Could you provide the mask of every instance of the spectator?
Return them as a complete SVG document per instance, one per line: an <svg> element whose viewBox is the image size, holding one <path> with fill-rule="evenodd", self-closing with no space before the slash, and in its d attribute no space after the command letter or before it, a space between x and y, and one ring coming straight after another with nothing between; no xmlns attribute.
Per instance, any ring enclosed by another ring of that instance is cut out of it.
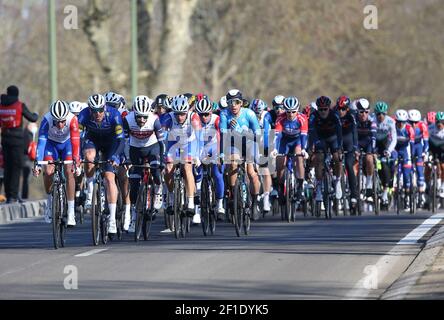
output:
<svg viewBox="0 0 444 320"><path fill-rule="evenodd" d="M4 170L4 181L7 203L12 203L17 202L20 181L20 177L22 173L23 161L24 138L23 123L23 117L32 122L38 121L38 114L30 112L24 103L18 99L19 93L19 89L15 86L8 86L7 93L0 96L0 116L1 136L5 167Z"/></svg>
<svg viewBox="0 0 444 320"><path fill-rule="evenodd" d="M39 129L35 123L29 123L24 131L24 143L23 168L22 185L21 200L27 200L29 196L29 178L32 170L33 162L35 159L35 135ZM34 146L32 145L34 141Z"/></svg>

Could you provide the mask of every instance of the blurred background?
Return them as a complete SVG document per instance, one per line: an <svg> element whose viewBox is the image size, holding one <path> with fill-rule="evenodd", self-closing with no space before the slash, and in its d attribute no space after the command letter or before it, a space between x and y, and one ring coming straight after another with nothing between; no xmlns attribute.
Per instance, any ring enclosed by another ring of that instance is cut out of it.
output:
<svg viewBox="0 0 444 320"><path fill-rule="evenodd" d="M393 108L417 108L423 111L444 109L443 85L444 81L444 0L375 0L371 1L347 0L325 1L321 0L137 0L138 71L138 94L146 94L152 97L162 93L204 92L217 101L229 88L237 87L249 98L261 98L270 103L274 95L296 95L304 105L321 95L329 95L333 99L345 93L352 98L367 97L372 103L379 99L387 101ZM131 0L56 0L58 95L59 99L84 101L93 93L114 90L131 100ZM3 94L9 84L16 84L20 89L20 97L30 109L42 115L47 111L50 100L48 45L48 0L0 0L0 90ZM364 29L364 6L374 4L378 10L378 30ZM68 30L63 25L68 14L64 11L67 5L75 5L78 15L78 29Z"/></svg>

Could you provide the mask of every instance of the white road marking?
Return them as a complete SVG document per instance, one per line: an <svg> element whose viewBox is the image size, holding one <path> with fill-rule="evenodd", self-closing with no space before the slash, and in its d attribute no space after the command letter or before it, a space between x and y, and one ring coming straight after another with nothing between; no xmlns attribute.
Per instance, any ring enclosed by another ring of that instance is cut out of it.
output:
<svg viewBox="0 0 444 320"><path fill-rule="evenodd" d="M79 254L75 255L75 257L85 257L90 256L94 254L102 252L108 250L107 248L105 249L95 249Z"/></svg>
<svg viewBox="0 0 444 320"><path fill-rule="evenodd" d="M419 226L413 230L402 239L387 253L383 256L372 266L374 270L377 270L377 282L382 283L384 278L388 275L404 255L411 253L413 247L404 245L416 245L421 238L432 228L440 222L444 217L444 213L440 213L432 216L426 220ZM345 299L365 299L371 294L375 292L375 290L368 287L369 275L366 275L357 282L351 291L347 292Z"/></svg>
<svg viewBox="0 0 444 320"><path fill-rule="evenodd" d="M419 226L412 231L401 240L396 244L398 245L411 244L415 244L432 228L439 223L444 217L444 213L439 213L441 214L436 214L432 216L426 220Z"/></svg>

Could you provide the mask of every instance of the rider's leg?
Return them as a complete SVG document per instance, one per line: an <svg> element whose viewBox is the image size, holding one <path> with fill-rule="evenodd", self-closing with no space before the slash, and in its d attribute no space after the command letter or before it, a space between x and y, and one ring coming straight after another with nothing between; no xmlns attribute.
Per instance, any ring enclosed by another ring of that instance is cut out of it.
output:
<svg viewBox="0 0 444 320"><path fill-rule="evenodd" d="M93 193L94 173L94 164L90 163L85 163L84 168L86 178L87 188L87 195L86 204L87 206L91 205ZM84 150L84 159L87 161L92 162L95 160L96 154L96 149L93 147Z"/></svg>
<svg viewBox="0 0 444 320"><path fill-rule="evenodd" d="M118 191L117 186L115 180L115 174L111 171L106 171L104 175L104 179L107 196L108 206L110 215L109 222L110 222L108 230L109 233L116 233L116 211Z"/></svg>
<svg viewBox="0 0 444 320"><path fill-rule="evenodd" d="M302 156L297 156L296 159L296 167L295 165L296 176L298 183L298 188L299 192L302 192L303 188L303 183L305 176L304 160ZM297 155L301 155L302 149L300 145L297 145L295 149L295 154Z"/></svg>
<svg viewBox="0 0 444 320"><path fill-rule="evenodd" d="M188 198L188 209L190 210L194 210L194 205L195 185L195 181L193 172L193 168L191 163L186 163L183 165L185 176L185 184L186 194Z"/></svg>

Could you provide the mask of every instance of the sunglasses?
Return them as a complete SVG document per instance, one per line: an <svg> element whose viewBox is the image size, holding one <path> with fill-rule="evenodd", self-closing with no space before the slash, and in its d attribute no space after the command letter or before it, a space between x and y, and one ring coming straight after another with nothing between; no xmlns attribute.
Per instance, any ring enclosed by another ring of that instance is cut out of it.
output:
<svg viewBox="0 0 444 320"><path fill-rule="evenodd" d="M339 111L347 111L347 108L338 108Z"/></svg>
<svg viewBox="0 0 444 320"><path fill-rule="evenodd" d="M329 108L319 108L319 110L318 108L319 112L325 112L329 110Z"/></svg>
<svg viewBox="0 0 444 320"><path fill-rule="evenodd" d="M227 101L228 105L238 105L243 103L243 101L239 99L231 99Z"/></svg>
<svg viewBox="0 0 444 320"><path fill-rule="evenodd" d="M104 112L104 108L99 108L101 109L92 109L92 112L95 113L103 113Z"/></svg>
<svg viewBox="0 0 444 320"><path fill-rule="evenodd" d="M293 114L297 113L297 111L286 111L287 114Z"/></svg>
<svg viewBox="0 0 444 320"><path fill-rule="evenodd" d="M184 116L188 114L184 112L176 112L175 115Z"/></svg>
<svg viewBox="0 0 444 320"><path fill-rule="evenodd" d="M147 120L148 118L148 116L140 115L136 115L136 119L140 119Z"/></svg>
<svg viewBox="0 0 444 320"><path fill-rule="evenodd" d="M362 110L364 111L359 111L360 114L368 114L369 112L370 111L366 111Z"/></svg>
<svg viewBox="0 0 444 320"><path fill-rule="evenodd" d="M200 113L200 115L204 117L207 117L211 114L209 113Z"/></svg>
<svg viewBox="0 0 444 320"><path fill-rule="evenodd" d="M55 125L60 124L62 124L66 123L66 118L65 120L55 121L57 120L53 121L54 126Z"/></svg>
<svg viewBox="0 0 444 320"><path fill-rule="evenodd" d="M385 117L385 113L376 113L376 116L379 116L384 115Z"/></svg>

